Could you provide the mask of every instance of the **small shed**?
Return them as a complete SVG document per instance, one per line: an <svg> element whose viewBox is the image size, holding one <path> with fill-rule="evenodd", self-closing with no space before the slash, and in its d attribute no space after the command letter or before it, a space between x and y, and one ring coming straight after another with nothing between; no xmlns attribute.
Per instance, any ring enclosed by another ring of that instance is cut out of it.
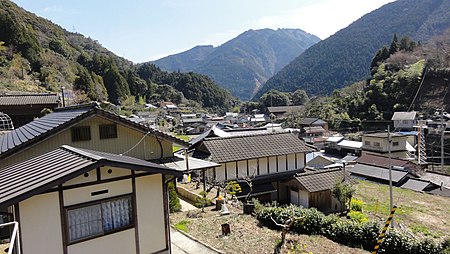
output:
<svg viewBox="0 0 450 254"><path fill-rule="evenodd" d="M346 172L345 180L343 170L337 169L331 169L329 170L322 170L303 173L298 174L292 179L286 182L290 189L290 202L293 204L299 205L307 208L314 207L321 211L327 213L341 210L341 206L338 200L334 198L331 192L332 188L340 181L351 181L350 175Z"/></svg>

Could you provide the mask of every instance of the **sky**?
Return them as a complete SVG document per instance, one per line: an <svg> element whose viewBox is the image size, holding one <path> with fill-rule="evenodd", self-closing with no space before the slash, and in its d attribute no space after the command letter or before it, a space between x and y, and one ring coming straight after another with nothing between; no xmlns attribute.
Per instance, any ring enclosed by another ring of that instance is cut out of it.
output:
<svg viewBox="0 0 450 254"><path fill-rule="evenodd" d="M198 45L208 45L219 46L229 40L250 29L276 28L298 28L324 39L344 28L364 15L394 0L220 0L124 0L11 0L21 7L40 16L50 20L71 32L77 32L98 41L102 45L116 54L137 63L149 61L185 51Z"/></svg>

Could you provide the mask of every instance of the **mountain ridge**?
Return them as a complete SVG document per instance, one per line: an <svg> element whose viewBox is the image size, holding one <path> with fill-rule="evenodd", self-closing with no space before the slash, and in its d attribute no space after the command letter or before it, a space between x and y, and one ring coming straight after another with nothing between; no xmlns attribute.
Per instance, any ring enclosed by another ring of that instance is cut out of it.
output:
<svg viewBox="0 0 450 254"><path fill-rule="evenodd" d="M234 95L246 100L250 99L251 97L266 80L306 49L320 40L317 36L307 33L300 29L280 29L275 30L274 29L251 29L244 32L219 46L211 48L210 46L197 46L189 50L153 61L156 65L165 70L176 71L193 71L204 74L209 76L224 88L229 90ZM204 55L205 51L209 54Z"/></svg>
<svg viewBox="0 0 450 254"><path fill-rule="evenodd" d="M323 95L328 94L337 89L369 77L369 69L370 63L377 50L384 45L388 46L394 34L401 37L406 35L416 39L419 33L423 35L421 40L427 40L433 35L443 30L450 22L448 15L437 18L436 13L450 13L450 3L442 0L399 0L387 4L365 15L345 28L340 30L328 38L312 46L286 66L279 72L268 80L255 96L255 99L271 89L293 92L297 89L304 89L309 95ZM424 35L427 30L429 35ZM441 27L437 26L442 23Z"/></svg>

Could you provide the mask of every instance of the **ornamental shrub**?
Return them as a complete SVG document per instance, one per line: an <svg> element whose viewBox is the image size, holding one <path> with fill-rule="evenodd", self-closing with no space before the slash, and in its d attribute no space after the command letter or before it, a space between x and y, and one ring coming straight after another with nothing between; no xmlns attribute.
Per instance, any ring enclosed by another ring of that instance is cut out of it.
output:
<svg viewBox="0 0 450 254"><path fill-rule="evenodd" d="M173 182L169 182L168 185L169 203L169 210L171 213L180 211L181 210L181 206L177 193L175 189L175 186Z"/></svg>
<svg viewBox="0 0 450 254"><path fill-rule="evenodd" d="M350 204L350 210L353 211L357 211L362 212L362 210L364 203L362 200L360 200L352 198Z"/></svg>
<svg viewBox="0 0 450 254"><path fill-rule="evenodd" d="M261 224L273 229L277 228L271 218L279 223L283 223L292 216L292 211L294 211L295 217L302 217L302 219L296 220L290 230L297 233L322 235L338 243L348 246L362 248L366 250L373 250L379 234L381 230L381 226L375 221L369 221L360 219L354 220L349 220L341 219L335 215L330 215L326 216L315 208L307 209L293 205L285 206L278 206L275 204L267 206L257 203L255 206L256 217ZM391 229L387 233L377 253L423 254L428 253L432 254L437 253L450 253L450 238L438 244L428 237L417 241L413 236ZM354 214L362 214L362 213L354 211Z"/></svg>

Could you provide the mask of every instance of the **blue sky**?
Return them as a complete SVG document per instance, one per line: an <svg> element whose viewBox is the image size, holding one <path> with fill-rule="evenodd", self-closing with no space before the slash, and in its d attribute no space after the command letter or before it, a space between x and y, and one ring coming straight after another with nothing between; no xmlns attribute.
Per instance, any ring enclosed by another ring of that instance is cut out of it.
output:
<svg viewBox="0 0 450 254"><path fill-rule="evenodd" d="M211 45L218 46L247 30L251 29L272 28L298 28L324 39L345 27L362 16L394 0L221 0L131 0L125 1L105 0L12 0L17 4L27 10L50 20L68 30L77 32L100 42L103 46L117 54L137 63L153 60L187 50L197 45Z"/></svg>

